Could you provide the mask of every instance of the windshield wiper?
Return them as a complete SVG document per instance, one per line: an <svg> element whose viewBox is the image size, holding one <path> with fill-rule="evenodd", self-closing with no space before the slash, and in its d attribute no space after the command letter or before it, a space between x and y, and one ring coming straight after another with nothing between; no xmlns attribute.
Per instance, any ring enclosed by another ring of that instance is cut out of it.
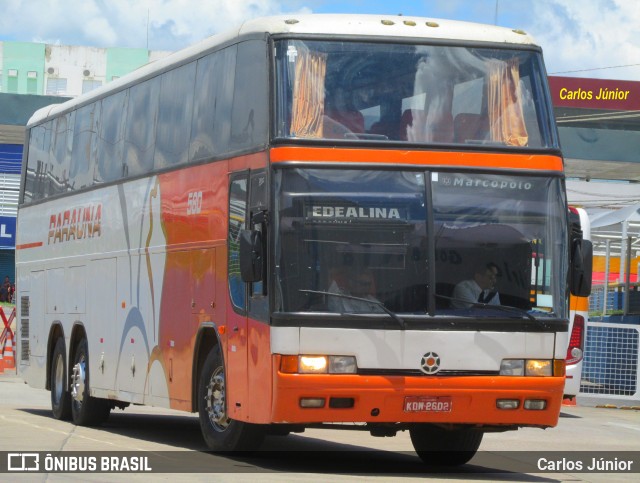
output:
<svg viewBox="0 0 640 483"><path fill-rule="evenodd" d="M406 325L405 321L396 314L387 308L383 303L376 300L372 300L365 298L357 297L344 294L336 293L332 292L311 290L303 289L299 289L299 292L304 293L316 294L333 296L341 298L359 301L369 303L378 306L395 321L398 323L403 330L406 330Z"/></svg>
<svg viewBox="0 0 640 483"><path fill-rule="evenodd" d="M491 309L495 309L507 312L515 313L521 316L526 317L535 323L544 324L543 322L535 317L525 310L520 308L516 307L501 305L494 305L486 303L476 302L472 302L466 299L435 294L436 297L452 301L463 302L461 303L469 304L470 307Z"/></svg>

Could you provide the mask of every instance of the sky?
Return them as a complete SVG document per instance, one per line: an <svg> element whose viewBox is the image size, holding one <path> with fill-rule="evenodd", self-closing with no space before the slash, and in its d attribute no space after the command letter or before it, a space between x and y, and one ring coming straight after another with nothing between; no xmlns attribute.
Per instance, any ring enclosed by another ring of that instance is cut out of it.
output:
<svg viewBox="0 0 640 483"><path fill-rule="evenodd" d="M530 33L543 48L548 74L556 75L640 81L640 2L634 0L305 0L0 0L0 41L19 41L82 46L147 48L151 50L178 50L214 34L235 26L248 19L268 15L314 13L369 13L387 16L398 15L471 21L521 29Z"/></svg>

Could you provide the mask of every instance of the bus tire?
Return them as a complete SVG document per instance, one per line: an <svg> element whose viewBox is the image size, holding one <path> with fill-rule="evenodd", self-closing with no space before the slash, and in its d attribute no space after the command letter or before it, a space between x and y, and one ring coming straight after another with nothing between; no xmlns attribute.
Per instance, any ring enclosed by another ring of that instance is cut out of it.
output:
<svg viewBox="0 0 640 483"><path fill-rule="evenodd" d="M214 348L209 353L203 365L198 384L198 404L199 418L202 434L207 445L212 451L223 452L253 451L258 449L264 438L264 432L262 426L229 419L227 411L226 388L226 377L222 357L218 349Z"/></svg>
<svg viewBox="0 0 640 483"><path fill-rule="evenodd" d="M50 379L51 403L53 418L60 420L71 420L71 397L68 388L68 373L66 365L66 354L64 341L64 337L58 337L55 343L51 364Z"/></svg>
<svg viewBox="0 0 640 483"><path fill-rule="evenodd" d="M71 413L74 424L81 426L93 426L102 424L108 418L110 411L110 406L108 401L90 396L90 378L88 344L87 339L83 337L77 347L74 356L74 363L71 380Z"/></svg>
<svg viewBox="0 0 640 483"><path fill-rule="evenodd" d="M483 432L469 429L462 429L448 430L432 425L415 425L409 430L412 443L416 452L423 462L431 466L459 466L468 462L477 453L483 437Z"/></svg>

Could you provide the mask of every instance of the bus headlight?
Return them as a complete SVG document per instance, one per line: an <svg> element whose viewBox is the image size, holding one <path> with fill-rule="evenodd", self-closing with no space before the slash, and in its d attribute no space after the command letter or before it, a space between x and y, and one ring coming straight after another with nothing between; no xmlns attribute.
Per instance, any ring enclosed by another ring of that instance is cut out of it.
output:
<svg viewBox="0 0 640 483"><path fill-rule="evenodd" d="M332 355L328 356L322 355L302 355L296 356L291 355L287 356L282 356L280 367L281 371L287 373L314 374L353 374L357 373L357 365L355 356L344 356Z"/></svg>
<svg viewBox="0 0 640 483"><path fill-rule="evenodd" d="M557 367L554 371L554 360L522 359L505 359L501 361L500 375L519 376L550 376L554 375L554 372L559 376L565 375Z"/></svg>
<svg viewBox="0 0 640 483"><path fill-rule="evenodd" d="M521 376L525 375L524 374L524 360L520 359L505 359L501 361L500 375Z"/></svg>
<svg viewBox="0 0 640 483"><path fill-rule="evenodd" d="M329 373L338 374L353 374L357 372L357 368L356 361L355 357L351 356L329 356Z"/></svg>
<svg viewBox="0 0 640 483"><path fill-rule="evenodd" d="M327 373L328 363L328 358L325 356L299 356L299 362L298 367L300 373L314 374L321 373Z"/></svg>
<svg viewBox="0 0 640 483"><path fill-rule="evenodd" d="M552 376L552 360L526 360L525 375L528 376Z"/></svg>

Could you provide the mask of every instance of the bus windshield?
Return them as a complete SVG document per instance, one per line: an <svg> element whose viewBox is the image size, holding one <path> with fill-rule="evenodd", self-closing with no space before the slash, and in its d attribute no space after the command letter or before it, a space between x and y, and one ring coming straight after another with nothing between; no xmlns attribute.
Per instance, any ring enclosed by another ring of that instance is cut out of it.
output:
<svg viewBox="0 0 640 483"><path fill-rule="evenodd" d="M275 136L281 138L379 142L434 143L534 148L558 147L545 90L541 55L536 51L491 48L308 40L281 40L276 42L276 94L277 118Z"/></svg>
<svg viewBox="0 0 640 483"><path fill-rule="evenodd" d="M276 312L382 313L381 303L389 310L401 314L434 314L462 317L509 317L508 311L495 309L498 304L512 309L511 316L562 317L566 307L565 281L561 275L567 264L566 217L560 180L556 178L466 173L288 168L275 171L276 205ZM498 296L493 302L464 300L457 292L458 283L475 279L477 267L485 268L489 263L495 268L492 289Z"/></svg>

